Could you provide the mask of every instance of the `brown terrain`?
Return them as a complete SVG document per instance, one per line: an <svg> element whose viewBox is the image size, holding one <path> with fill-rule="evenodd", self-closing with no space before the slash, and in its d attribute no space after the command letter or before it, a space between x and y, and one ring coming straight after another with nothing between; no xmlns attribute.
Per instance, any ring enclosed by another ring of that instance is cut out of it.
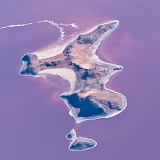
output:
<svg viewBox="0 0 160 160"><path fill-rule="evenodd" d="M60 96L68 106L71 114L75 119L77 123L87 120L90 120L104 118L108 118L113 116L123 111L127 104L125 96L121 94L108 89L105 86L111 76L117 72L122 70L122 66L106 63L100 60L95 53L102 40L106 37L113 31L116 29L119 23L118 21L112 21L98 26L86 33L80 35L72 42L67 45L63 52L52 57L41 59L39 59L37 55L33 54L27 54L21 59L24 63L22 68L20 74L25 75L39 75L40 71L45 71L45 75L48 71L53 71L50 69L69 69L75 72L76 77L76 81L73 88L71 92L65 93ZM51 75L51 72L47 73Z"/></svg>

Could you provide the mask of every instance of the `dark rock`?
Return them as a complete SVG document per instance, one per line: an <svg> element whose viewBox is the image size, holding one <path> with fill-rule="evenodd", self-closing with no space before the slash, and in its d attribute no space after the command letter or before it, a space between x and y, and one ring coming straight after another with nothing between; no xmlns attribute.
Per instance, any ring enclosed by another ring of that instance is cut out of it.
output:
<svg viewBox="0 0 160 160"><path fill-rule="evenodd" d="M115 70L122 70L122 67L118 67L120 68L117 67L112 69Z"/></svg>
<svg viewBox="0 0 160 160"><path fill-rule="evenodd" d="M20 72L20 74L25 75L36 75L38 73L35 73L33 68L31 67L27 67L26 69Z"/></svg>
<svg viewBox="0 0 160 160"><path fill-rule="evenodd" d="M77 39L78 43L81 44L85 43L86 44L93 44L93 42L91 38L89 37L85 37L87 36L80 35Z"/></svg>
<svg viewBox="0 0 160 160"><path fill-rule="evenodd" d="M108 106L110 109L114 109L119 111L120 110L122 109L120 108L114 103L112 103L108 101Z"/></svg>
<svg viewBox="0 0 160 160"><path fill-rule="evenodd" d="M85 98L83 98L79 97L77 93L74 93L74 94L67 96L62 96L61 94L61 97L67 99L69 104L73 107L76 108L80 108L80 110L78 114L78 117L91 117L101 115L106 115L106 114L102 108L98 107L98 105L92 101L91 101L89 96L88 96Z"/></svg>

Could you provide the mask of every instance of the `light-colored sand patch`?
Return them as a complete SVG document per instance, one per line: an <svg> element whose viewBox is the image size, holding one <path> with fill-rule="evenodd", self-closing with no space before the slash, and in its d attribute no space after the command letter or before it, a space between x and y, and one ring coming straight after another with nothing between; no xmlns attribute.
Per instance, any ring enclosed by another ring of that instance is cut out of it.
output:
<svg viewBox="0 0 160 160"><path fill-rule="evenodd" d="M76 80L76 76L75 72L70 69L61 68L59 69L46 69L39 72L38 71L38 76L43 75L51 74L52 75L58 75L65 79L69 81L71 86L70 88L70 92L74 89Z"/></svg>

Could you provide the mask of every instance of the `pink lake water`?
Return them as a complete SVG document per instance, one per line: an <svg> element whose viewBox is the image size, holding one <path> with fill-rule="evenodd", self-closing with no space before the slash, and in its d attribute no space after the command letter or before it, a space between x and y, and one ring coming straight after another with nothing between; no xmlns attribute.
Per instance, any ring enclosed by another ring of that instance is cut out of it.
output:
<svg viewBox="0 0 160 160"><path fill-rule="evenodd" d="M29 0L24 2L16 0L12 1L6 1L2 0L0 3L0 13L1 17L0 26L5 26L11 24L34 22L45 19L51 20L56 22L69 23L75 22L79 26L78 30L68 27L66 33L83 31L87 28L109 20L117 19L120 20L120 25L102 44L98 50L98 54L102 60L121 65L125 68L110 80L106 86L125 95L128 101L128 106L122 113L112 118L92 121L88 121L78 125L76 129L78 135L94 139L99 143L94 149L82 152L70 152L68 149L69 141L64 137L75 125L74 119L68 114L68 109L64 102L59 99L58 95L68 89L69 84L59 77L55 77L53 82L40 78L18 76L22 64L20 59L24 54L29 53L42 48L55 42L59 36L58 30L49 24L37 24L24 27L11 28L0 30L0 98L0 159L5 160L62 160L71 159L75 160L88 159L96 160L99 159L104 160L109 159L114 160L121 159L119 160L159 159L160 155L159 151L160 145L160 115L160 107L159 102L160 94L160 62L159 64L160 40L160 23L158 19L160 12L159 8L160 2L157 0L139 1L115 0L87 1L59 0L47 0L33 1Z"/></svg>

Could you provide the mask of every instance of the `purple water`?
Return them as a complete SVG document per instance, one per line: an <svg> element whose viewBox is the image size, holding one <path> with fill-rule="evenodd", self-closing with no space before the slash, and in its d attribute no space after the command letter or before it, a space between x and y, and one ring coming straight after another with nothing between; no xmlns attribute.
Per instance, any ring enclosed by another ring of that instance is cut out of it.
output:
<svg viewBox="0 0 160 160"><path fill-rule="evenodd" d="M121 159L119 160L159 159L160 136L160 115L159 99L160 85L160 71L159 54L160 48L159 44L160 40L160 23L158 19L160 12L159 8L160 2L157 0L147 1L121 0L123 1L113 0L89 1L80 0L76 1L68 0L64 1L60 0L34 1L29 0L24 2L16 0L12 1L6 1L2 0L0 4L0 13L1 17L0 26L4 26L12 24L26 23L46 19L64 23L70 23L74 22L79 25L79 31L98 24L105 21L116 19L120 20L120 25L112 35L103 42L98 51L100 58L105 61L118 64L124 66L124 70L113 77L107 86L112 89L122 93L127 97L128 105L126 109L120 114L112 118L85 122L77 126L76 129L78 135L94 139L98 142L97 147L91 150L80 152L71 152L67 150L69 142L64 136L76 125L73 119L68 113L68 109L64 102L59 99L58 95L65 91L70 84L56 76L53 83L42 78L27 77L19 76L19 71L22 64L21 57L26 53L32 52L50 44L58 39L59 33L57 29L48 24L37 24L21 28L12 28L0 30L0 74L1 72L0 81L0 159L5 160L59 160L72 159L79 160L84 159L95 160L99 159L104 160L109 159L114 160ZM74 28L68 30L76 31Z"/></svg>

